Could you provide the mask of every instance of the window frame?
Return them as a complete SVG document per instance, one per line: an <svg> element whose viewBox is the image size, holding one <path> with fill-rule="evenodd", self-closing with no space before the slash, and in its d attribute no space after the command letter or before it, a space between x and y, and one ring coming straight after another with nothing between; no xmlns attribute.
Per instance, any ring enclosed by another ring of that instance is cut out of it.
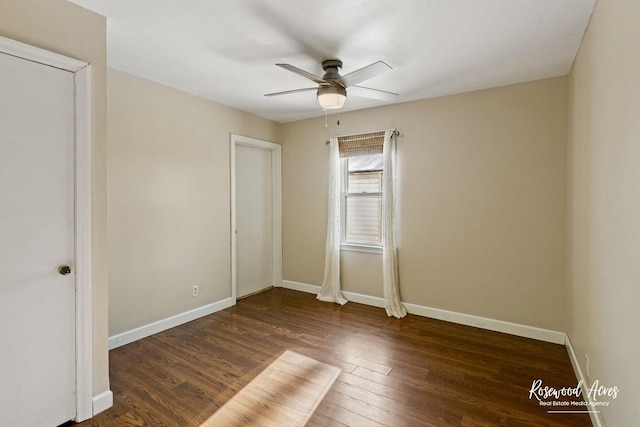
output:
<svg viewBox="0 0 640 427"><path fill-rule="evenodd" d="M379 244L368 243L350 242L346 241L347 209L347 199L350 197L363 197L378 196L383 198L384 191L382 187L382 191L373 193L348 193L349 174L348 167L348 161L349 157L340 158L340 171L341 175L340 196L340 249L347 251L382 254L383 248L382 242ZM382 223L379 230L382 234ZM384 160L383 165L382 174L384 174Z"/></svg>

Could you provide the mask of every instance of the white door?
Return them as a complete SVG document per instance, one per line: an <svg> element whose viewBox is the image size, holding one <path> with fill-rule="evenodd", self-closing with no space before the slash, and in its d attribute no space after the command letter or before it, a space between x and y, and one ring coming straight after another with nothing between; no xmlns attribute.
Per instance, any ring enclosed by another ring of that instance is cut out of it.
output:
<svg viewBox="0 0 640 427"><path fill-rule="evenodd" d="M76 413L75 340L74 208L74 78L73 73L0 53L0 342L0 425L55 426L74 418ZM72 270L67 275L62 266L69 266Z"/></svg>
<svg viewBox="0 0 640 427"><path fill-rule="evenodd" d="M236 145L235 176L236 206L236 275L237 297L246 296L274 285L273 252L274 245L273 224L273 215L272 154L270 150L243 145Z"/></svg>

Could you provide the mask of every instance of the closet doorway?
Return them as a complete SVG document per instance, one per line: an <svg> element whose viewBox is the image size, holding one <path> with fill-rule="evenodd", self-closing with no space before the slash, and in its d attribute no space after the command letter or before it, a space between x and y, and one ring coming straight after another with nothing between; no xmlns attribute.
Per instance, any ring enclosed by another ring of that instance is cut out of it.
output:
<svg viewBox="0 0 640 427"><path fill-rule="evenodd" d="M281 286L282 278L281 260L282 256L281 195L281 145L243 136L231 134L231 183L232 205L231 226L232 248L231 258L232 262L232 296L234 300L253 294L274 286Z"/></svg>

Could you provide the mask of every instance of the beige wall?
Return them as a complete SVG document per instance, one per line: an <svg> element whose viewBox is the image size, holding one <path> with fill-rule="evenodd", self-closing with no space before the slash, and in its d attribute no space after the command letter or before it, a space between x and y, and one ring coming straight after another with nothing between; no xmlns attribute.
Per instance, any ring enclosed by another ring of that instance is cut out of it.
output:
<svg viewBox="0 0 640 427"><path fill-rule="evenodd" d="M111 336L230 297L230 134L234 133L274 142L278 140L276 123L117 71L108 69L108 207L109 229L108 237L109 273L109 332ZM191 297L192 285L199 285L200 296Z"/></svg>
<svg viewBox="0 0 640 427"><path fill-rule="evenodd" d="M400 288L402 301L560 331L565 330L565 222L567 79L563 77L466 94L342 114L329 117L329 129L325 131L324 118L284 124L282 129L283 163L284 279L318 285L322 282L326 223L328 151L324 142L329 136L395 127L402 133L398 140L398 172L399 186L398 209ZM376 296L382 296L380 255L343 252L343 286L345 290Z"/></svg>
<svg viewBox="0 0 640 427"><path fill-rule="evenodd" d="M640 342L637 329L640 324L640 53L639 1L599 0L596 7L570 77L568 228L568 302L572 309L568 318L568 331L579 360L585 369L585 353L590 357L591 381L599 380L601 385L618 386L621 390L618 398L602 411L607 426L639 426L640 380L637 367L640 360Z"/></svg>
<svg viewBox="0 0 640 427"><path fill-rule="evenodd" d="M3 0L0 4L0 36L12 39L87 62L92 65L93 83L92 90L93 102L92 106L93 146L93 193L92 210L93 232L93 275L94 377L94 396L109 389L107 338L107 268L106 245L106 119L105 115L106 103L106 26L104 18L63 0Z"/></svg>

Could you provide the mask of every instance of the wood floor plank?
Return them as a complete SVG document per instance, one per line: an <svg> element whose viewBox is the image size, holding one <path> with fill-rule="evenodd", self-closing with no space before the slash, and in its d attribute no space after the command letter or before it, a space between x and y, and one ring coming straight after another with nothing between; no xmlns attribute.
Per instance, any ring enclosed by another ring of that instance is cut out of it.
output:
<svg viewBox="0 0 640 427"><path fill-rule="evenodd" d="M591 426L588 414L550 414L527 394L533 380L538 379L557 387L574 386L577 382L564 346L547 343L411 315L402 319L388 318L384 310L351 302L343 306L318 301L314 295L277 288L242 299L233 307L110 351L110 380L114 398L113 407L80 425L92 427L116 426L129 427L199 427L235 398L237 404L214 424L234 426L274 425L267 415L276 411L291 411L277 423L296 423L296 407L314 402L314 387L326 380L326 375L304 362L305 358L339 369L339 374L307 422L309 427L380 426L459 426L474 427L497 426ZM288 351L300 355L301 364L291 366L288 372L270 372L269 367ZM243 392L254 381L261 383L251 393ZM283 400L286 395L296 395L295 404Z"/></svg>
<svg viewBox="0 0 640 427"><path fill-rule="evenodd" d="M463 414L456 405L452 405L436 396L426 396L422 394L414 394L399 390L394 390L382 385L373 383L348 374L341 376L334 386L334 390L381 409L392 413L402 420L409 420L415 425L427 425L437 419L449 425L459 425Z"/></svg>
<svg viewBox="0 0 640 427"><path fill-rule="evenodd" d="M382 423L369 417L361 415L346 408L340 404L337 404L330 400L325 400L318 408L314 416L320 416L325 417L342 424L352 427L393 427L393 425Z"/></svg>

